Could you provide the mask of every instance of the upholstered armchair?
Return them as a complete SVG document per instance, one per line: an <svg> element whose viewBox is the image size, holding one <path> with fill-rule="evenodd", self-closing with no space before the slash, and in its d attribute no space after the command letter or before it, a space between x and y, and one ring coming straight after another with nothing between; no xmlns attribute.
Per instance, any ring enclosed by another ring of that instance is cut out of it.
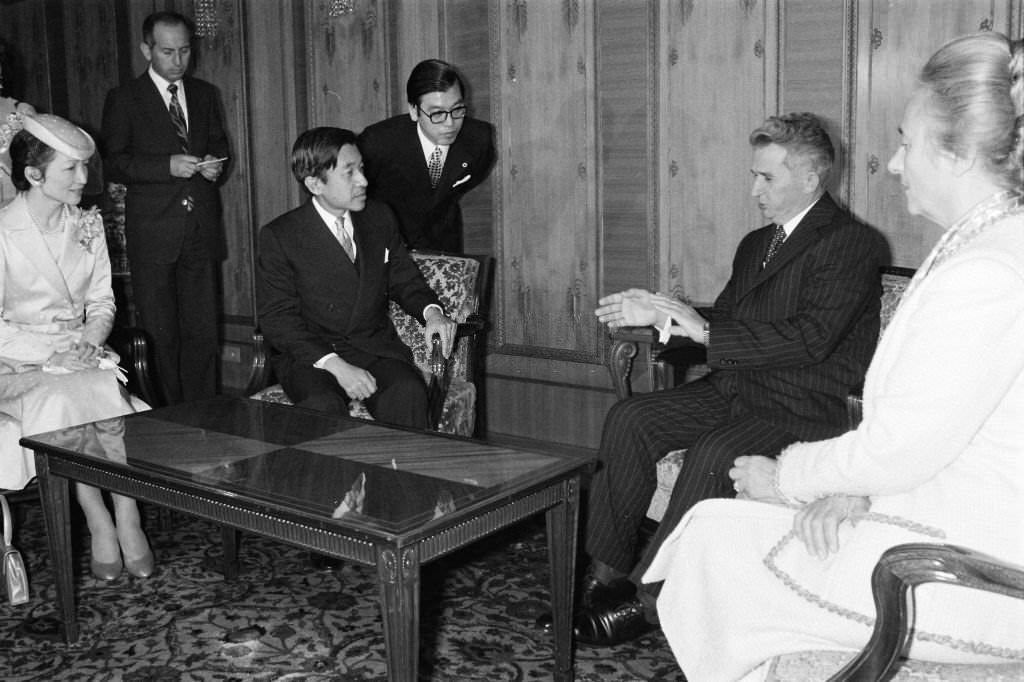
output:
<svg viewBox="0 0 1024 682"><path fill-rule="evenodd" d="M476 405L477 401L476 374L485 323L481 312L489 287L491 258L486 256L462 256L433 252L413 251L412 255L428 283L438 296L447 314L459 323L455 349L448 359L442 357L438 343L427 344L418 321L406 313L395 303L391 303L390 316L402 341L412 349L414 360L427 382L432 421L439 432L472 437L476 429ZM246 394L255 399L291 405L280 384L272 383L272 373L268 360L272 349L257 329L253 337L254 347L253 362ZM350 402L350 416L368 419L372 418L360 400Z"/></svg>
<svg viewBox="0 0 1024 682"><path fill-rule="evenodd" d="M648 327L624 327L611 334L612 340L606 362L618 398L625 398L633 394L632 375L636 358L644 359L647 384L655 391L673 387L677 376L684 376L687 380L701 376L707 372L703 346L684 339L675 339L667 346L658 345L656 332ZM880 269L881 286L880 335L892 318L901 297L914 273L912 269L896 267L884 267ZM646 516L655 522L661 520L687 450L676 450L668 453L658 464L658 486ZM859 392L854 392L848 398L847 404L850 429L860 423L862 402Z"/></svg>

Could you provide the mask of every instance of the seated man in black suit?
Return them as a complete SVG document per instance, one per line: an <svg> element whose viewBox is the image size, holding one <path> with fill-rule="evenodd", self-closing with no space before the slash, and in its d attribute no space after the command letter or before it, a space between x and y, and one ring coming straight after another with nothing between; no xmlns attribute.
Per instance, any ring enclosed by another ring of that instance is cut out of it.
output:
<svg viewBox="0 0 1024 682"><path fill-rule="evenodd" d="M359 148L365 160L370 196L390 205L398 217L400 228L409 248L461 253L463 241L460 199L485 179L494 162L493 129L489 123L468 117L463 82L455 68L446 62L431 59L420 62L411 72L406 87L409 113L392 117L367 127L359 136Z"/></svg>
<svg viewBox="0 0 1024 682"><path fill-rule="evenodd" d="M691 506L705 498L735 496L728 473L736 456L755 453L774 457L790 443L834 437L847 429L846 395L861 382L877 341L879 323L878 237L836 204L824 189L835 156L831 141L817 119L809 113L771 117L751 133L753 193L765 218L774 223L747 234L738 247L730 278L707 319L689 305L637 288L602 298L595 314L608 326L655 325L665 337L678 334L706 346L710 375L670 390L631 397L614 405L606 417L598 457L601 465L592 482L587 503L586 547L592 561L576 620L577 640L594 645L613 645L648 632L656 621L653 594L636 587L661 543ZM688 449L667 510L653 538L637 563L638 533L657 483L656 463L671 450Z"/></svg>
<svg viewBox="0 0 1024 682"><path fill-rule="evenodd" d="M426 386L407 346L402 343L389 317L388 301L393 300L424 325L427 338L438 332L445 355L450 353L457 324L445 315L437 299L404 246L393 214L387 206L366 199L367 184L354 132L324 126L303 132L292 147L292 172L312 197L303 205L275 219L260 231L256 295L260 325L267 340L279 354L274 359L274 369L287 395L299 406L347 415L350 399L362 399L370 413L380 421L419 428L429 428Z"/></svg>

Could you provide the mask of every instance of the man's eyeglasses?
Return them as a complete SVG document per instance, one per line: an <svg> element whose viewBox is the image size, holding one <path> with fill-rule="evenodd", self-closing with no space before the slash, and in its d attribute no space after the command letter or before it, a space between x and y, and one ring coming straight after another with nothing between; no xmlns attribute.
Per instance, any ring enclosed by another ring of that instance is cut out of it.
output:
<svg viewBox="0 0 1024 682"><path fill-rule="evenodd" d="M439 110L431 112L427 112L417 105L419 112L427 117L434 124L443 124L449 116L454 120L463 119L466 115L467 111L467 107L463 105L457 106L450 110Z"/></svg>

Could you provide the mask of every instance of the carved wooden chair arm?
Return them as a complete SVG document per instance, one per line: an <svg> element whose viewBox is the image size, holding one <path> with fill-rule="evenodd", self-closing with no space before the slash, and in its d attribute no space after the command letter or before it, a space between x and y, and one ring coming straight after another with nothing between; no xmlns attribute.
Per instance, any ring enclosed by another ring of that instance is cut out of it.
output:
<svg viewBox="0 0 1024 682"><path fill-rule="evenodd" d="M125 367L129 380L128 388L148 404L153 407L159 407L164 403L156 389L156 385L149 365L149 344L147 336L143 330L133 327L115 327L108 337L107 342L121 358L121 364Z"/></svg>
<svg viewBox="0 0 1024 682"><path fill-rule="evenodd" d="M438 334L434 334L431 339L431 352L429 361L431 376L428 383L428 410L429 418L433 428L438 429L443 412L444 404L450 385L451 379L448 369L452 358L445 358L442 351L442 345ZM454 341L464 337L472 337L486 329L486 321L479 315L474 313L468 316L466 321L458 324Z"/></svg>
<svg viewBox="0 0 1024 682"><path fill-rule="evenodd" d="M643 327L620 327L610 333L611 341L606 362L615 390L617 398L622 399L631 396L633 392L632 381L633 364L641 349L646 349L645 355L650 358L649 366L651 390L655 391L670 388L674 385L674 369L666 357L678 351L681 364L692 364L696 361L689 354L684 358L682 353L691 354L695 351L703 351L703 346L689 339L673 336L666 345L658 343L658 332L650 326Z"/></svg>
<svg viewBox="0 0 1024 682"><path fill-rule="evenodd" d="M271 370L269 363L270 348L269 344L259 329L254 329L252 336L253 354L250 366L250 371L244 395L250 396L270 386Z"/></svg>
<svg viewBox="0 0 1024 682"><path fill-rule="evenodd" d="M485 330L487 325L485 319L480 315L476 313L471 313L464 322L459 322L456 334L456 340L465 337L470 337Z"/></svg>
<svg viewBox="0 0 1024 682"><path fill-rule="evenodd" d="M910 543L892 547L884 553L877 563L872 576L872 587L876 608L876 622L871 638L857 657L831 678L832 682L871 682L888 680L896 673L911 636L914 620L913 588L923 583L936 582L967 587L1024 599L1024 568L966 548L952 545L924 543Z"/></svg>

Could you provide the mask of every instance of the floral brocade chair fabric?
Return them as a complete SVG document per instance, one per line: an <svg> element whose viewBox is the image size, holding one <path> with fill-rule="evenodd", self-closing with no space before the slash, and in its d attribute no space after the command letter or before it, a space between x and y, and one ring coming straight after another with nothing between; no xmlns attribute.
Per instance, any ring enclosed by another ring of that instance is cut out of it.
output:
<svg viewBox="0 0 1024 682"><path fill-rule="evenodd" d="M476 258L413 251L412 255L431 288L437 295L446 313L458 323L466 323L478 311L480 303L477 286L481 273L481 264ZM474 339L464 337L459 339L445 369L448 387L437 428L439 432L467 436L473 436L476 420L476 386L471 382ZM414 361L428 383L431 379L431 349L424 339L421 324L392 301L390 305L390 315L397 332L404 343L412 349Z"/></svg>
<svg viewBox="0 0 1024 682"><path fill-rule="evenodd" d="M484 326L477 317L482 289L486 279L486 258L414 251L412 255L427 282L438 297L447 314L460 324L459 337L455 349L444 365L435 383L447 387L437 424L438 432L469 437L474 434L476 422L476 387L473 381L476 339L473 334ZM399 336L412 351L414 360L429 386L435 377L431 365L431 348L425 340L421 324L392 301L389 314ZM261 389L259 375L265 373L264 363L267 353L262 335L256 333L257 354L248 392L251 398L283 404L292 404L278 383ZM355 400L350 403L350 416L367 419L373 419L361 401Z"/></svg>

